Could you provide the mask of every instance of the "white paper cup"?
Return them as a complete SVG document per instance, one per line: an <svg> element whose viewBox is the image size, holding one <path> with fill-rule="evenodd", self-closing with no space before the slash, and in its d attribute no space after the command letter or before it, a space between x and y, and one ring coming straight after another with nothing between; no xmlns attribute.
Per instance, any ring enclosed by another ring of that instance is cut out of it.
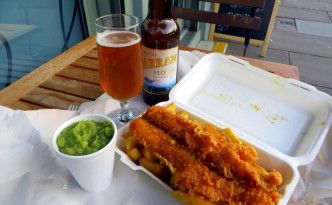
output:
<svg viewBox="0 0 332 205"><path fill-rule="evenodd" d="M64 163L67 168L71 173L76 180L83 189L88 192L99 192L107 188L110 184L112 179L113 173L114 157L116 141L117 133L117 129L115 124L112 120L107 117L101 115L93 114L88 114L75 117L70 119L61 125L55 132L52 139L52 145L58 156ZM106 146L99 150L93 153L87 155L77 156L68 155L60 152L57 145L57 138L61 132L63 130L70 125L78 121L82 121L83 120L92 120L97 122L108 121L112 123L114 130L114 134L110 142Z"/></svg>

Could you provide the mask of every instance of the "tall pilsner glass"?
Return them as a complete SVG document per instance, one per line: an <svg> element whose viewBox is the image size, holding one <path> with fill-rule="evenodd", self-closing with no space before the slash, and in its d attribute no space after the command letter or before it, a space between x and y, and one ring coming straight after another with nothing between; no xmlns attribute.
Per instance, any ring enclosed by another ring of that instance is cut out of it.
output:
<svg viewBox="0 0 332 205"><path fill-rule="evenodd" d="M128 101L138 95L141 91L143 84L143 72L141 46L141 38L139 34L139 23L136 17L123 14L111 14L96 19L97 42L98 48L99 65L100 75L100 82L103 89L106 93L115 99L120 101L121 106L121 110L117 116L118 124L125 123L131 120L135 114L129 106Z"/></svg>

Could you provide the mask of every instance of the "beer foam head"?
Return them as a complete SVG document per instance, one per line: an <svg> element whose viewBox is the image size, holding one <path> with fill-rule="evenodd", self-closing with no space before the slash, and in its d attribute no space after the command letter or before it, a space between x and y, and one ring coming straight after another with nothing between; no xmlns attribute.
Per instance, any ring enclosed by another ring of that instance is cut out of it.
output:
<svg viewBox="0 0 332 205"><path fill-rule="evenodd" d="M137 33L126 31L105 31L102 33L98 33L97 36L97 43L100 45L107 47L124 47L133 45L137 43L141 40L141 38Z"/></svg>

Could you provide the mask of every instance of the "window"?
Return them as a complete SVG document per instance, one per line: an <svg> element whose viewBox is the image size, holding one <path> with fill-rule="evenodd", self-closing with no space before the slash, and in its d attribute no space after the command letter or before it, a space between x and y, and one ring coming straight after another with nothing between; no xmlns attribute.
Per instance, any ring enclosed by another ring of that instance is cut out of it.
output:
<svg viewBox="0 0 332 205"><path fill-rule="evenodd" d="M77 43L87 36L87 32L84 11L81 1L77 0L0 0L0 89L1 89L33 70L39 66Z"/></svg>

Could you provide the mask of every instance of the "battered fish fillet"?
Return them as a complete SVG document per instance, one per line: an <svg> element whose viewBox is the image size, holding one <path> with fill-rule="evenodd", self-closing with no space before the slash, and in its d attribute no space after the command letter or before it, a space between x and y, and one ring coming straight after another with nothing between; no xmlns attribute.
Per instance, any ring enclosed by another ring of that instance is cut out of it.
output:
<svg viewBox="0 0 332 205"><path fill-rule="evenodd" d="M218 203L227 202L230 204L242 205L243 204L262 204L266 205L270 204L274 204L279 200L280 195L268 194L261 189L252 187L242 184L235 180L228 180L225 178L212 171L206 166L199 161L195 160L194 156L189 153L170 136L163 131L157 128L142 118L138 118L131 122L129 128L130 133L138 140L139 144L143 145L148 150L154 155L166 163L166 165L171 166L172 173L171 184L172 187L193 196Z"/></svg>
<svg viewBox="0 0 332 205"><path fill-rule="evenodd" d="M257 152L253 147L247 144L243 144L231 143L214 128L210 127L206 129L189 119L185 118L180 115L174 114L166 110L166 108L158 106L153 106L147 110L143 117L145 119L160 129L165 130L180 143L184 143L191 153L195 154L201 161L212 169L216 169L218 173L228 178L236 177L246 181L249 185L261 188L268 192L274 192L282 182L282 175L277 171L273 169L270 173L257 164Z"/></svg>

